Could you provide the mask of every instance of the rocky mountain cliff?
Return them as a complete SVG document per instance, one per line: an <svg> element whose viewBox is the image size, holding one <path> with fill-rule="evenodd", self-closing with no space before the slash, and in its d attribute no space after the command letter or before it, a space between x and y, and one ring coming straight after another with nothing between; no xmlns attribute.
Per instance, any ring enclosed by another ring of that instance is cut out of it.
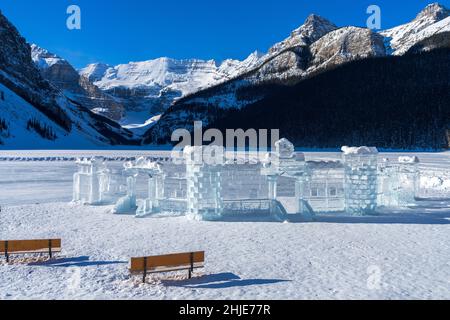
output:
<svg viewBox="0 0 450 320"><path fill-rule="evenodd" d="M386 39L388 50L394 55L401 55L407 52L412 46L421 41L436 34L443 32L450 31L450 11L443 6L437 3L434 3L429 5L420 12L415 19L410 22L382 32L381 33Z"/></svg>
<svg viewBox="0 0 450 320"><path fill-rule="evenodd" d="M58 147L62 148L73 147L90 147L117 144L133 144L132 134L114 122L91 112L85 107L65 96L62 91L43 78L32 59L31 48L13 25L0 13L0 121L1 125L0 134L0 144L12 148L49 148Z"/></svg>
<svg viewBox="0 0 450 320"><path fill-rule="evenodd" d="M124 112L124 108L114 97L110 96L91 83L88 78L79 75L77 71L65 60L34 44L31 45L32 58L35 64L39 69L43 77L58 88L64 92L64 94L94 112L114 120L120 120Z"/></svg>
<svg viewBox="0 0 450 320"><path fill-rule="evenodd" d="M289 37L283 41L274 45L274 46L269 49L269 54L275 54L280 52L286 49L297 46L306 46L311 44L323 36L331 31L336 30L338 27L331 22L317 15L311 14L307 19L303 25L293 31Z"/></svg>

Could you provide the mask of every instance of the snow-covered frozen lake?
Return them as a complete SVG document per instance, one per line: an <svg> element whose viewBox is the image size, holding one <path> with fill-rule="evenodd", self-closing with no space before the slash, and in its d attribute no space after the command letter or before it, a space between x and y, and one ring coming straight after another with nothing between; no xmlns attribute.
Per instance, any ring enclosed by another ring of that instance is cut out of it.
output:
<svg viewBox="0 0 450 320"><path fill-rule="evenodd" d="M0 161L0 201L0 206L58 202L69 202L72 198L72 181L76 168L74 161L41 161L49 158L69 158L99 156L108 157L114 159L120 157L138 157L142 156L161 157L170 157L170 151L0 151L0 158L22 158L22 161ZM423 166L428 166L440 168L450 168L450 152L434 154L430 153L418 153ZM307 159L338 159L341 155L337 153L317 153L306 153ZM380 158L398 159L399 153L381 153ZM124 161L113 161L108 164L112 168L120 168ZM23 161L24 159L29 160L35 159L40 161ZM409 153L404 155L414 155Z"/></svg>
<svg viewBox="0 0 450 320"><path fill-rule="evenodd" d="M72 193L72 176L75 170L74 162L67 161L0 161L0 238L11 239L59 237L63 239L63 252L60 258L48 263L6 265L0 262L0 299L65 299L69 298L106 299L134 298L141 299L419 299L450 299L450 202L425 203L419 207L398 212L385 212L376 217L355 218L347 217L318 217L317 221L309 223L227 222L194 222L181 217L160 216L137 220L132 216L116 216L109 213L111 207L105 206L93 207L70 204ZM205 250L207 258L206 269L200 272L201 277L188 281L176 275L152 277L147 285L140 284L140 279L130 277L127 270L129 257L186 251ZM140 156L142 152L80 152L13 152L1 151L0 157L40 157L105 155L110 156ZM418 154L424 166L450 168L450 153L432 154ZM336 158L340 154L314 153L314 158ZM398 157L398 154L382 154L383 157ZM153 151L143 155L155 155Z"/></svg>

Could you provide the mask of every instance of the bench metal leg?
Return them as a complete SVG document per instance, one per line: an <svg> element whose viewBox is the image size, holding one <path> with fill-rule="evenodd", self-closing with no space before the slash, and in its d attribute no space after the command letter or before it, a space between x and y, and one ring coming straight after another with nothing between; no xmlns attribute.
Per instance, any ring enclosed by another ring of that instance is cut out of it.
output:
<svg viewBox="0 0 450 320"><path fill-rule="evenodd" d="M193 278L192 277L192 274L194 270L194 253L191 253L190 256L190 263L191 265L189 271L189 279Z"/></svg>
<svg viewBox="0 0 450 320"><path fill-rule="evenodd" d="M143 279L143 283L146 283L147 269L147 258L144 258L144 268Z"/></svg>
<svg viewBox="0 0 450 320"><path fill-rule="evenodd" d="M52 258L52 240L47 241L49 242L48 247L49 245L49 256L51 260Z"/></svg>
<svg viewBox="0 0 450 320"><path fill-rule="evenodd" d="M9 263L9 259L8 248L8 241L5 241L5 245L4 249L5 253L6 262Z"/></svg>

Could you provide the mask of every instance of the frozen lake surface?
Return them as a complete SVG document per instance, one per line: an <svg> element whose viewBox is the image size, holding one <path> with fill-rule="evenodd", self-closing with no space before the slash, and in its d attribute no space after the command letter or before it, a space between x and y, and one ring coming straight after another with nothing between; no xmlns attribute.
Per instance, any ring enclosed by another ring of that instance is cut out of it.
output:
<svg viewBox="0 0 450 320"><path fill-rule="evenodd" d="M63 252L59 259L47 263L6 265L0 260L0 299L119 299L123 298L152 299L450 299L450 202L425 202L418 207L394 212L383 212L377 217L318 217L316 222L309 223L229 222L193 222L185 218L165 215L139 219L129 216L111 215L111 206L82 206L70 203L72 192L72 176L76 168L72 161L0 161L0 238L11 239L59 237L63 239ZM130 277L127 269L130 256L138 256L190 251L206 250L206 269L196 274L200 277L188 281L183 274L151 276L148 285L142 285L139 278ZM34 152L30 153L1 151L0 157L60 157L102 155L112 157L162 154L124 151L104 152ZM450 153L432 154L419 154L423 166L450 169ZM339 153L306 153L307 158L331 159L339 157ZM380 154L381 157L397 158L399 154ZM111 162L112 166L121 167L121 162Z"/></svg>
<svg viewBox="0 0 450 320"><path fill-rule="evenodd" d="M0 161L0 206L58 202L68 202L72 200L72 183L73 175L76 171L76 164L72 161ZM115 158L120 157L138 157L142 156L155 157L170 157L170 151L122 151L117 151L0 151L0 157L20 157L32 159L59 158L68 158L100 156ZM450 153L418 153L423 166L427 167L444 168L450 169ZM338 159L341 155L337 153L318 153L305 153L307 159ZM401 155L412 155L417 153L381 153L380 158L396 159ZM113 161L108 164L112 168L121 168L123 162Z"/></svg>

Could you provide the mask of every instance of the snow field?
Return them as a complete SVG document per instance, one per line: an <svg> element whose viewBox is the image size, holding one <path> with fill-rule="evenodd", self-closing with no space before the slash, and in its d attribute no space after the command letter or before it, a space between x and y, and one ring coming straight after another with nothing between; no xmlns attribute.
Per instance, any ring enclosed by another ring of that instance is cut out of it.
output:
<svg viewBox="0 0 450 320"><path fill-rule="evenodd" d="M39 205L14 206L2 208L0 231L1 237L16 239L58 237L63 239L63 257L50 262L33 265L0 265L0 299L119 299L123 298L148 299L403 299L450 299L450 205L439 209L404 213L404 218L396 218L389 215L367 219L340 217L331 218L323 217L313 223L276 223L254 222L243 223L199 222L188 221L185 217L164 216L137 220L132 216L117 216L109 213L110 207L88 207L63 203L50 203ZM140 277L131 278L127 270L129 258L133 256L154 255L199 250L206 250L206 269L200 273L205 276L191 280L180 280L184 274L158 275L145 285L140 284ZM373 287L371 273L374 267L381 276L377 286Z"/></svg>

